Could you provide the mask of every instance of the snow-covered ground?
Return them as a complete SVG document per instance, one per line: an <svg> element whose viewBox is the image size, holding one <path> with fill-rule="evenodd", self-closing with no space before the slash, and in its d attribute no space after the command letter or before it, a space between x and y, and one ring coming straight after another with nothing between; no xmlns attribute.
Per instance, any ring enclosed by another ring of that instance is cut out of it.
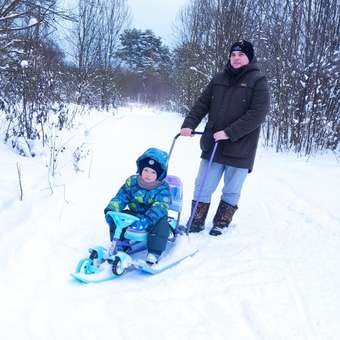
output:
<svg viewBox="0 0 340 340"><path fill-rule="evenodd" d="M282 340L302 339L335 340L340 338L340 166L333 154L314 156L308 160L289 153L279 154L264 148L259 149L253 173L248 177L233 225L223 236L216 238L209 236L207 231L190 237L190 242L201 249L195 256L156 276L141 275L133 272L120 279L96 285L84 285L73 281L70 275L79 260L91 246L107 242L107 227L104 220L103 209L127 177L136 171L135 160L146 148L153 146L168 150L182 120L177 114L142 108L121 108L116 115L99 113L82 119L84 124L78 128L79 138L84 141L91 153L82 164L84 172L78 175L74 173L66 150L59 164L60 175L56 181L54 194L50 195L44 158L32 159L16 156L6 145L0 144L1 165L0 180L0 302L0 338L5 340L88 339L212 339L255 339ZM177 139L168 173L178 175L184 183L184 206L182 223L188 218L192 190L200 155L198 137ZM16 165L19 161L23 176L24 200L20 202ZM216 191L209 216L209 226L219 200L220 192Z"/></svg>

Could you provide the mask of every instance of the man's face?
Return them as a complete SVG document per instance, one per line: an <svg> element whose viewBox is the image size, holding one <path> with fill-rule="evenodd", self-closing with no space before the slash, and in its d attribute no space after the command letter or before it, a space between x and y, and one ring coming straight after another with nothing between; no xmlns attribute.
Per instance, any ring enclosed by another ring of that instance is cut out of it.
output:
<svg viewBox="0 0 340 340"><path fill-rule="evenodd" d="M248 64L249 64L249 60L246 54L241 51L233 51L230 56L230 63L233 68L237 69Z"/></svg>

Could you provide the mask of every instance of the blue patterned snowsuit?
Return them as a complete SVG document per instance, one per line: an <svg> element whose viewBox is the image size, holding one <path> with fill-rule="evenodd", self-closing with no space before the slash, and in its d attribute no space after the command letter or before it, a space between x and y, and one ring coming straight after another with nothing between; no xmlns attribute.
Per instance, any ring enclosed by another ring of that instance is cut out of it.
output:
<svg viewBox="0 0 340 340"><path fill-rule="evenodd" d="M171 198L169 186L164 180L167 174L167 167L168 157L166 152L155 148L150 148L139 157L136 162L137 166L137 171L140 175L143 169L140 169L140 162L146 158L152 158L160 164L163 170L158 179L160 182L158 186L148 190L140 186L138 182L138 175L133 175L128 178L115 197L112 198L105 210L110 210L119 212L124 210L128 205L129 211L140 218L143 218L147 220L149 234L147 243L149 251L160 253L164 251L169 233L169 226L167 220L169 206Z"/></svg>

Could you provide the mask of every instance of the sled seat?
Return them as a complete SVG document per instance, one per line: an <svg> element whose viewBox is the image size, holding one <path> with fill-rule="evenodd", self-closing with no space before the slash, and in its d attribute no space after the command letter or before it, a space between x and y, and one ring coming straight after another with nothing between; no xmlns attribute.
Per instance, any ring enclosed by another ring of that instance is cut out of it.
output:
<svg viewBox="0 0 340 340"><path fill-rule="evenodd" d="M130 227L128 227L124 235L124 238L134 241L146 241L148 236L148 232L146 230L140 231L137 230Z"/></svg>
<svg viewBox="0 0 340 340"><path fill-rule="evenodd" d="M178 176L168 175L165 179L165 180L168 184L170 188L171 198L171 203L169 209L174 211L180 213L182 209L183 193L183 186L181 181Z"/></svg>

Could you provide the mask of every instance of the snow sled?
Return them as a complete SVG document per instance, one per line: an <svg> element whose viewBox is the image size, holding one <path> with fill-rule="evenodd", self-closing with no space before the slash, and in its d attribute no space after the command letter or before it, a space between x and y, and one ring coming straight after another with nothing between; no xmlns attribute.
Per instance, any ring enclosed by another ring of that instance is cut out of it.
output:
<svg viewBox="0 0 340 340"><path fill-rule="evenodd" d="M169 186L171 195L171 203L169 209L168 220L170 231L167 247L163 253L158 263L151 266L146 263L144 259L146 254L147 231L138 231L130 226L139 218L123 212L108 212L115 223L116 228L112 243L108 248L100 246L90 249L90 255L80 260L76 268L75 272L71 274L77 280L85 283L96 282L101 282L119 277L132 270L136 270L150 274L156 274L174 266L189 257L194 255L198 250L195 246L191 244L188 236L193 219L198 205L199 198L192 210L189 220L186 226L180 225L180 218L183 200L183 186L181 180L176 176L168 175L165 179ZM200 197L202 188L204 187L208 173L218 145L216 141L214 146L198 197ZM168 160L170 159L175 143L180 134L177 134L172 143L169 153ZM195 135L202 135L202 132L191 132Z"/></svg>
<svg viewBox="0 0 340 340"><path fill-rule="evenodd" d="M185 234L185 228L179 224L180 217L182 206L183 188L181 180L175 176L169 175L164 179L169 184L172 202L169 208L169 215L168 220L170 231L167 248L163 254L159 263L150 266L144 261L146 250L146 245L148 233L145 230L141 231L129 227L139 218L123 212L115 212L111 211L107 213L111 216L116 226L115 232L113 236L113 240L108 248L100 246L89 249L90 255L80 260L76 268L75 272L71 274L76 280L86 283L107 281L121 276L125 273L135 269L151 274L156 274L165 270L175 265L190 256L196 253L197 249L190 246L188 238Z"/></svg>

